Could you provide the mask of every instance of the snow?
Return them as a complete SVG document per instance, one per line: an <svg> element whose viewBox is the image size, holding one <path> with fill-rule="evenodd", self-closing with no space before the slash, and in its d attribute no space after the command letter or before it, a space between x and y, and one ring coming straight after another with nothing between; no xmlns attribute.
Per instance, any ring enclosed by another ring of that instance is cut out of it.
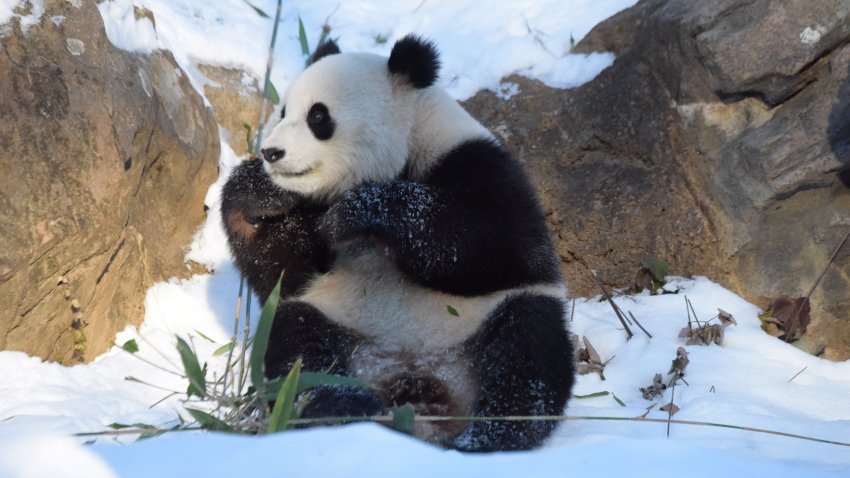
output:
<svg viewBox="0 0 850 478"><path fill-rule="evenodd" d="M13 18L18 18L23 32L26 33L31 26L38 24L45 10L43 0L28 0L29 5L28 9L23 7L26 2L19 0L0 0L0 39L4 36L3 24L7 23ZM16 13L15 8L19 8L23 11L28 11L27 14Z"/></svg>
<svg viewBox="0 0 850 478"><path fill-rule="evenodd" d="M596 23L633 4L636 0L516 0L501 2L496 9L488 2L460 2L453 0L433 0L413 2L316 0L311 2L283 2L272 81L279 87L287 84L302 70L304 62L297 35L300 15L311 47L315 47L325 21L331 28L330 37L337 39L342 51L364 51L387 56L394 41L413 31L434 40L442 52L442 84L457 99L467 99L480 89L498 90L501 79L513 72L532 77L554 87L573 87L588 81L613 62L613 55L606 53L579 55L569 53L572 43L581 39ZM113 0L99 5L110 41L117 46L130 51L147 52L161 48L171 49L182 68L191 72L196 85L208 82L194 67L199 63L245 68L259 78L264 76L271 21L260 17L242 0L220 0L213 2L194 0ZM136 20L133 5L141 5L155 13L156 32L147 18ZM267 0L252 2L270 16L274 15L276 2Z"/></svg>
<svg viewBox="0 0 850 478"><path fill-rule="evenodd" d="M65 367L7 350L0 355L0 477L267 476L594 476L647 475L658 476L849 476L850 458L847 447L734 429L675 424L666 439L666 424L628 421L571 420L562 424L542 449L529 452L470 455L440 449L374 424L300 430L260 438L186 431L138 441L135 436L72 436L76 433L105 431L111 423L146 423L166 428L189 416L183 408L187 381L181 377L175 335L188 339L212 374L220 375L225 358L212 353L231 337L239 277L229 257L218 215L220 189L229 171L240 160L222 140L221 176L207 193L208 218L190 246L187 258L207 265L214 273L156 284L147 292L145 322L137 330L129 327L114 338L117 345L135 339L140 350L133 355L115 346L89 364ZM594 298L577 300L572 331L588 338L605 361L605 382L596 375L578 376L575 395L610 391L627 405L620 407L611 395L571 400L566 414L576 417L638 417L654 404L647 417L661 420L667 416L657 408L670 400L670 390L652 403L643 399L638 389L650 384L655 373L666 373L682 341L677 334L686 323L685 294L702 320L714 316L719 307L733 314L739 325L727 328L723 346L687 346L690 360L683 383L676 387L675 402L681 409L674 418L768 429L844 442L850 441L850 362L834 363L813 357L760 331L757 308L707 278L671 278L670 294L617 297L619 307L634 313L654 338L638 333L630 342L606 303ZM635 0L517 0L498 3L433 0L407 2L318 0L285 2L272 78L281 92L304 65L297 39L297 19L300 14L313 47L325 20L343 49L387 54L393 41L411 31L433 39L443 53L442 84L459 100L485 87L510 98L519 86L501 79L514 72L560 87L576 86L594 77L614 60L610 54L569 55L571 41L579 41L597 22L633 4ZM198 70L197 63L240 67L262 78L272 21L260 17L242 0L114 0L98 4L111 43L139 54L169 48L197 88L209 82ZM0 0L0 35L15 16L26 27L37 24L45 13L42 1L34 1L29 16L13 13L20 0ZM156 29L147 17L135 18L134 7L145 7L155 14ZM273 16L275 1L251 2Z"/></svg>

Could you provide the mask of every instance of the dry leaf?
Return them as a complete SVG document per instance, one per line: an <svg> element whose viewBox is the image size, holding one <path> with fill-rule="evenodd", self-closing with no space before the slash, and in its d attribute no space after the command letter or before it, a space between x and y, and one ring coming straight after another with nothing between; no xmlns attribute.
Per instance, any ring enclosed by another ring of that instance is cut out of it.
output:
<svg viewBox="0 0 850 478"><path fill-rule="evenodd" d="M737 325L737 322L731 314L723 310L718 308L718 318L724 328L730 324Z"/></svg>
<svg viewBox="0 0 850 478"><path fill-rule="evenodd" d="M583 337L583 341L585 345L585 349L588 357L588 361L594 363L603 363L598 353L592 345L587 337Z"/></svg>
<svg viewBox="0 0 850 478"><path fill-rule="evenodd" d="M593 363L581 363L581 362L577 364L577 371L580 375L584 375L593 373L597 373L602 381L606 380L604 374L604 365Z"/></svg>
<svg viewBox="0 0 850 478"><path fill-rule="evenodd" d="M721 309L718 309L718 315L707 321L703 322L697 327L692 327L689 323L689 326L682 329L679 334L679 338L687 338L686 345L710 345L712 342L718 345L722 345L725 328L731 325L737 325L737 322L731 314ZM716 318L720 323L711 324L710 322Z"/></svg>
<svg viewBox="0 0 850 478"><path fill-rule="evenodd" d="M676 358L672 361L670 371L669 369L668 374L675 374L679 377L685 376L685 369L689 363L688 354L686 350L682 347L678 347L676 354Z"/></svg>
<svg viewBox="0 0 850 478"><path fill-rule="evenodd" d="M647 400L652 400L657 396L663 394L664 390L668 387L663 383L663 379L660 373L654 376L652 385L645 387L640 388L643 397Z"/></svg>
<svg viewBox="0 0 850 478"><path fill-rule="evenodd" d="M663 411L668 412L670 416L675 415L680 409L678 406L671 402L661 407L660 410Z"/></svg>
<svg viewBox="0 0 850 478"><path fill-rule="evenodd" d="M786 342L790 342L799 338L805 333L810 320L810 304L806 297L793 298L786 296L774 299L768 312L781 324L780 326L785 332L783 337Z"/></svg>
<svg viewBox="0 0 850 478"><path fill-rule="evenodd" d="M584 347L581 347L579 338L576 334L572 334L571 339L573 342L576 350L577 366L577 372L582 375L593 373L597 373L601 380L605 381L604 369L608 362L614 358L613 356L603 363L598 353L592 345L587 337L583 337L581 341L584 343Z"/></svg>

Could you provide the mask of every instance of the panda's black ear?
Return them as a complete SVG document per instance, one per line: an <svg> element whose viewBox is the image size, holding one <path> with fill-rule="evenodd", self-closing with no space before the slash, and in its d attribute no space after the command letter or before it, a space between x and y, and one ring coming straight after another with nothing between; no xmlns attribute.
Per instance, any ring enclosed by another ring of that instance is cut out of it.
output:
<svg viewBox="0 0 850 478"><path fill-rule="evenodd" d="M341 52L339 48L333 40L328 39L319 45L308 59L307 62L307 66L312 64L324 57L329 55L338 54Z"/></svg>
<svg viewBox="0 0 850 478"><path fill-rule="evenodd" d="M425 88L431 86L437 79L440 65L437 49L433 43L413 34L409 34L396 42L391 51L388 63L389 71L393 74L401 75L407 78L411 84L417 88Z"/></svg>

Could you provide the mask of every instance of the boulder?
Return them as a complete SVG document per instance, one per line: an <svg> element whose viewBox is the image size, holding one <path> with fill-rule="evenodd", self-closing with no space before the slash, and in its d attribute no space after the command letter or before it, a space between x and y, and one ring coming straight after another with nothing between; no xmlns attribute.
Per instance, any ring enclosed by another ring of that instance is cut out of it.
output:
<svg viewBox="0 0 850 478"><path fill-rule="evenodd" d="M223 131L223 138L237 155L244 155L248 152L244 123L252 127L251 135L255 133L254 129L258 123L262 101L262 89L259 84L262 80L242 69L203 64L198 64L196 68L209 80L204 86L204 94L212 106L217 120ZM266 113L266 118L270 113L270 106Z"/></svg>
<svg viewBox="0 0 850 478"><path fill-rule="evenodd" d="M677 275L706 275L763 307L779 295L805 296L827 264L831 254L850 228L850 3L834 0L773 2L769 0L645 0L598 25L575 48L576 53L610 50L617 54L615 64L586 85L570 90L555 90L519 76L507 79L520 85L520 93L505 102L483 91L468 101L466 107L498 133L525 164L542 195L572 290L579 295L597 294L582 263L595 270L611 286L628 286L646 253L667 261ZM850 359L850 243L834 260L811 298L811 323L806 337L825 345L823 356L836 360Z"/></svg>
<svg viewBox="0 0 850 478"><path fill-rule="evenodd" d="M24 31L18 18L0 27L0 261L0 350L21 350L43 358L68 363L94 358L110 346L117 331L142 320L145 292L154 282L185 273L183 254L202 218L204 194L217 175L219 136L214 117L169 53L134 54L115 48L106 37L102 20L94 2L45 1L41 20Z"/></svg>

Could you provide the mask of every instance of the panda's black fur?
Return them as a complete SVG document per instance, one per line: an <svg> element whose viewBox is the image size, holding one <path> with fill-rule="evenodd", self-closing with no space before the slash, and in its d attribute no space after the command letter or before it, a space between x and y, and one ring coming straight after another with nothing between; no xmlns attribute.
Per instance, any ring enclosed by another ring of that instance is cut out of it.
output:
<svg viewBox="0 0 850 478"><path fill-rule="evenodd" d="M570 395L574 376L572 349L565 324L565 298L533 292L536 284L561 284L559 265L535 193L518 163L494 139L471 138L440 157L425 174L404 170L395 179L360 184L328 202L284 191L271 181L258 160L244 162L234 170L222 192L222 218L236 265L261 299L268 296L283 270L282 299L274 321L265 362L267 377L284 375L299 357L305 369L358 376L351 359L375 340L332 320L311 304L297 299L323 274L332 273L346 247L370 249L386 256L409 281L431 290L468 298L516 289L493 308L478 329L451 352L468 371L474 393L468 411L454 408L459 403L445 377L423 366L397 367L373 390L344 387L321 387L313 391L303 416L347 416L376 414L406 402L418 404L417 413L447 413L489 416L561 414ZM475 421L457 427L439 428L428 438L444 440L446 445L463 450L478 451L530 449L540 444L556 425L547 421L495 421ZM406 76L415 88L426 88L436 79L438 62L434 46L413 36L400 40L390 57L390 73ZM411 360L398 359L398 363L419 364L424 359L414 350L404 350ZM324 46L329 55L339 50Z"/></svg>

